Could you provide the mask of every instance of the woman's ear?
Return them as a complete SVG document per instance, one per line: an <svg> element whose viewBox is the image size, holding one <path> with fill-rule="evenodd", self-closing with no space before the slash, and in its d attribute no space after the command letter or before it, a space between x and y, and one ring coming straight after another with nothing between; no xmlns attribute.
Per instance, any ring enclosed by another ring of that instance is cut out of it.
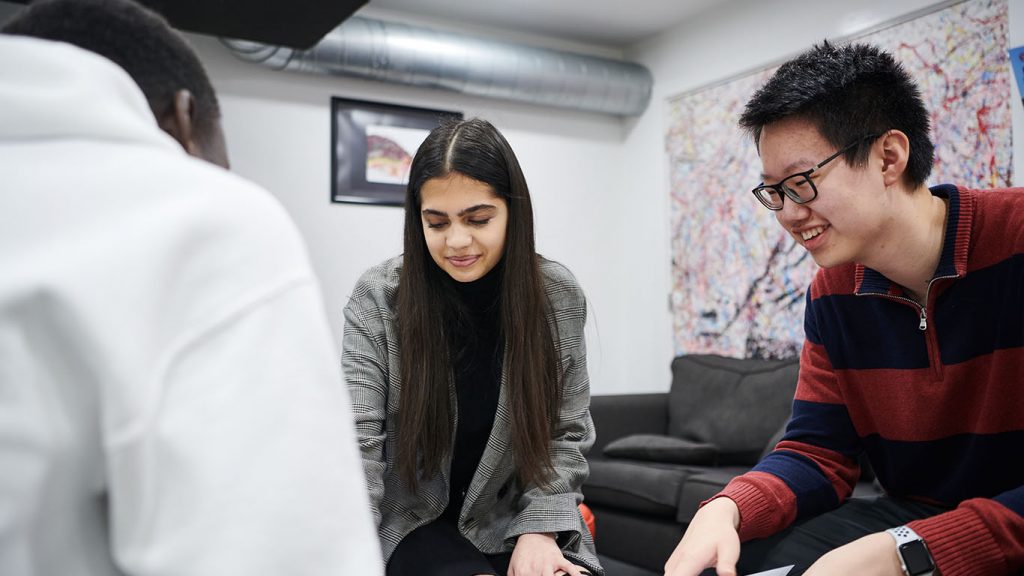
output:
<svg viewBox="0 0 1024 576"><path fill-rule="evenodd" d="M910 146L909 140L904 132L893 129L886 132L880 139L880 150L882 162L882 173L884 182L887 187L892 186L901 182L905 173L909 158Z"/></svg>
<svg viewBox="0 0 1024 576"><path fill-rule="evenodd" d="M163 115L158 120L159 127L174 138L185 150L188 154L201 158L200 149L194 139L195 119L195 99L187 89L180 89L174 93L171 104L167 108Z"/></svg>

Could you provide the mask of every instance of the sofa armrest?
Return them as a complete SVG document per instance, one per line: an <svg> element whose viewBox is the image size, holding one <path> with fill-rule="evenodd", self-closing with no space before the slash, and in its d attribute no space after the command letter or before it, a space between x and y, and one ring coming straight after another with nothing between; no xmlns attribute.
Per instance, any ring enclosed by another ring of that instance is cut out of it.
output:
<svg viewBox="0 0 1024 576"><path fill-rule="evenodd" d="M595 427L597 436L596 441L589 454L589 458L603 458L603 450L606 445L616 439L635 434L666 434L668 426L668 393L650 393L652 394L596 395L591 397L590 411Z"/></svg>

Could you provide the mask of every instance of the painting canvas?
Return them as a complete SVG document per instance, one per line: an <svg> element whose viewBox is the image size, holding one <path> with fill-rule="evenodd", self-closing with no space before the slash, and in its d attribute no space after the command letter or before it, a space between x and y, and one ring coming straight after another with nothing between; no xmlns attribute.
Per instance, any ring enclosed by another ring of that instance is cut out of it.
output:
<svg viewBox="0 0 1024 576"><path fill-rule="evenodd" d="M679 96L671 101L666 143L670 169L670 201L674 346L676 353L715 353L736 357L786 358L798 354L803 342L804 293L817 268L811 257L776 224L773 214L761 206L749 192L759 181L760 164L753 143L736 125L747 99L774 73L774 67ZM894 53L920 85L931 116L936 158L929 184L950 182L980 189L1011 185L1011 80L1006 61L1008 38L1007 0L968 0L855 39L875 44Z"/></svg>
<svg viewBox="0 0 1024 576"><path fill-rule="evenodd" d="M461 118L461 114L456 112L409 107L339 98L332 98L332 181L331 200L335 202L402 206L412 160L417 149L432 129L448 118Z"/></svg>

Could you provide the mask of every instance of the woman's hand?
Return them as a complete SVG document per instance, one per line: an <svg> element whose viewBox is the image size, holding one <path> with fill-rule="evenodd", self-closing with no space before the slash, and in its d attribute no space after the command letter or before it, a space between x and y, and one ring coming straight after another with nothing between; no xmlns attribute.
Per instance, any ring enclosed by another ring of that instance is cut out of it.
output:
<svg viewBox="0 0 1024 576"><path fill-rule="evenodd" d="M508 576L557 576L563 574L570 576L584 576L588 573L581 571L580 567L573 564L563 556L553 534L528 533L519 536L510 561Z"/></svg>

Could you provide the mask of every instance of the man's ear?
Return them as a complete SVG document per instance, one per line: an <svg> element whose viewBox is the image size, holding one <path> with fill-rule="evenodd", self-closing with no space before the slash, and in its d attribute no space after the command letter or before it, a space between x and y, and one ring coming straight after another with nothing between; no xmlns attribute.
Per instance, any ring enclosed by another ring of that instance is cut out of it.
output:
<svg viewBox="0 0 1024 576"><path fill-rule="evenodd" d="M201 158L199 147L194 138L196 106L195 99L187 89L180 89L174 93L171 104L158 120L159 127L178 141L188 154Z"/></svg>
<svg viewBox="0 0 1024 576"><path fill-rule="evenodd" d="M901 182L906 171L907 164L909 160L910 146L908 137L900 130L893 129L886 132L880 139L883 179L886 186L891 186Z"/></svg>

